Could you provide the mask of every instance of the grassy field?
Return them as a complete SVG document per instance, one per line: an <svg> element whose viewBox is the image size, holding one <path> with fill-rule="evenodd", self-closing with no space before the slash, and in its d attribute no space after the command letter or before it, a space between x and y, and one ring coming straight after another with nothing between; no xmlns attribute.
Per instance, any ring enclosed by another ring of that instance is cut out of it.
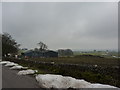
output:
<svg viewBox="0 0 120 90"><path fill-rule="evenodd" d="M119 64L120 59L116 58L102 58L98 57L94 56L96 57L92 56L88 56L78 55L80 56L72 57L66 57L52 58L31 58L31 60L33 60L47 62L62 63L78 64L88 64L93 65L108 66L118 66Z"/></svg>

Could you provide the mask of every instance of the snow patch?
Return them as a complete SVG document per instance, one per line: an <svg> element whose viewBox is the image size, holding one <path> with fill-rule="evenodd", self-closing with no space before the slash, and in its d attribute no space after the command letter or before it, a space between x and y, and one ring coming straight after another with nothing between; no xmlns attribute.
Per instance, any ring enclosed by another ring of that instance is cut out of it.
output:
<svg viewBox="0 0 120 90"><path fill-rule="evenodd" d="M70 77L59 75L45 74L46 75L40 74L38 75L36 75L36 80L38 81L40 86L44 88L118 88L113 86L108 85L98 84L92 84L84 80L77 79Z"/></svg>
<svg viewBox="0 0 120 90"><path fill-rule="evenodd" d="M53 75L49 74L43 75L40 74L36 76L36 79L43 88L90 88L91 86L91 84L83 80L76 80L75 78L69 77L64 77L60 75Z"/></svg>
<svg viewBox="0 0 120 90"><path fill-rule="evenodd" d="M18 65L18 64L11 62L12 63L7 63L5 66L9 67Z"/></svg>
<svg viewBox="0 0 120 90"><path fill-rule="evenodd" d="M18 72L18 75L22 75L33 74L39 71L35 70L29 69L27 70L23 70Z"/></svg>
<svg viewBox="0 0 120 90"><path fill-rule="evenodd" d="M24 69L28 69L28 67L24 67L19 65L17 65L10 68L11 69L15 69L13 70L17 69L16 70Z"/></svg>
<svg viewBox="0 0 120 90"><path fill-rule="evenodd" d="M92 87L95 88L118 88L113 86L103 84L92 84Z"/></svg>
<svg viewBox="0 0 120 90"><path fill-rule="evenodd" d="M3 65L8 63L12 63L9 61L1 61L0 64Z"/></svg>

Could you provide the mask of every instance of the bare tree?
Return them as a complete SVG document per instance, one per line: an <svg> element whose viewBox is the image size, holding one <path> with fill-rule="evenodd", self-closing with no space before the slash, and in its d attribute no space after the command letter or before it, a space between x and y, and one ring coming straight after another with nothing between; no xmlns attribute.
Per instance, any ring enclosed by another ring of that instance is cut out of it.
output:
<svg viewBox="0 0 120 90"><path fill-rule="evenodd" d="M38 44L40 48L39 49L40 51L44 51L47 50L48 46L47 48L47 45L40 41Z"/></svg>

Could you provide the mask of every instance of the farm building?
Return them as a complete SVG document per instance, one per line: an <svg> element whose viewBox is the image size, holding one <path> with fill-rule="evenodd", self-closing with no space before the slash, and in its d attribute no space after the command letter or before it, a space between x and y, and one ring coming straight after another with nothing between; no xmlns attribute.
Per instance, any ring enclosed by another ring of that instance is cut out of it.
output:
<svg viewBox="0 0 120 90"><path fill-rule="evenodd" d="M46 51L44 54L44 57L58 57L58 52L53 51L49 50L50 51Z"/></svg>
<svg viewBox="0 0 120 90"><path fill-rule="evenodd" d="M32 58L41 57L58 57L58 53L54 51L50 50L45 51L43 52L30 50L24 53L22 53L22 56L27 57L34 57Z"/></svg>

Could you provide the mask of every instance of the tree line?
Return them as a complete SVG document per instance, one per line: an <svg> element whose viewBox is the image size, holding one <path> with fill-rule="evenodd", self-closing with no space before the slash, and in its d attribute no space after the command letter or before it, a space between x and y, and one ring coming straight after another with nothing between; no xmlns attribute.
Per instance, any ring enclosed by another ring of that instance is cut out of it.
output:
<svg viewBox="0 0 120 90"><path fill-rule="evenodd" d="M2 36L2 56L6 56L5 55L7 56L10 52L12 54L16 54L18 52L20 44L17 43L15 39L13 39L11 35L7 33L4 33L0 36Z"/></svg>
<svg viewBox="0 0 120 90"><path fill-rule="evenodd" d="M17 54L18 50L19 50L20 44L19 45L15 39L13 39L13 38L10 34L6 33L2 33L4 34L0 34L0 38L2 42L1 46L2 44L2 56L7 56L9 53L13 55ZM48 49L47 45L40 41L41 42L37 43L39 47L39 49L35 48L35 49L40 51L44 51Z"/></svg>
<svg viewBox="0 0 120 90"><path fill-rule="evenodd" d="M10 56L8 54L16 55L20 49L19 46L20 48L20 43L19 45L15 39L13 39L13 38L10 34L6 33L2 33L4 34L0 34L0 36L2 39L2 56ZM44 43L40 41L40 42L36 44L40 47L39 48L35 48L34 51L45 52L43 51L49 50L47 45ZM68 49L64 50L60 49L62 50L58 50L59 56L69 56L73 55L73 54L72 50Z"/></svg>

